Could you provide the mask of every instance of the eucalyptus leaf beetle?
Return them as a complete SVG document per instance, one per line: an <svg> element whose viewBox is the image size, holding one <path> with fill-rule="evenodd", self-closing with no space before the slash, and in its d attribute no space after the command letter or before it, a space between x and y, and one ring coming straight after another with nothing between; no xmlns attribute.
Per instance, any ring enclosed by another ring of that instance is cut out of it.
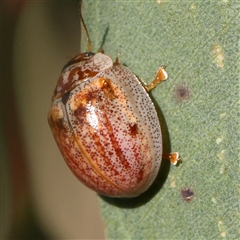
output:
<svg viewBox="0 0 240 240"><path fill-rule="evenodd" d="M87 35L88 41L88 51L77 55L64 66L52 97L52 104L48 116L48 121L57 144L66 163L77 178L84 184L100 194L113 197L134 197L146 191L154 181L158 173L162 158L162 136L158 116L148 92L160 82L166 80L168 76L163 66L158 69L155 79L148 85L144 84L129 68L120 64L119 58L115 62L107 55L100 52L92 54L92 47L88 31L82 16L80 1L79 8L80 19ZM168 155L172 163L176 164L178 160L178 153L173 153Z"/></svg>

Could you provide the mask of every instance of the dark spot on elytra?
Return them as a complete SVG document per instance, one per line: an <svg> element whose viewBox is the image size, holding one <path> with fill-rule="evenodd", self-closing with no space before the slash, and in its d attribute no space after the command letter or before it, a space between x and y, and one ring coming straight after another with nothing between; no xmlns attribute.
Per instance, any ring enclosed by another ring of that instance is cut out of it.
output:
<svg viewBox="0 0 240 240"><path fill-rule="evenodd" d="M98 95L97 91L88 91L85 96L86 98L86 102L88 103L92 103L93 105L93 101L94 103L97 99L99 94Z"/></svg>
<svg viewBox="0 0 240 240"><path fill-rule="evenodd" d="M183 83L179 83L175 86L174 91L174 98L177 103L180 103L184 101L185 100L189 100L190 98L190 91L188 85L186 83L182 82Z"/></svg>
<svg viewBox="0 0 240 240"><path fill-rule="evenodd" d="M86 118L87 111L86 106L85 106L81 104L80 104L78 108L74 111L74 116L78 119L79 123L84 123Z"/></svg>
<svg viewBox="0 0 240 240"><path fill-rule="evenodd" d="M130 133L132 137L135 137L138 132L138 127L136 123L132 124L129 124Z"/></svg>
<svg viewBox="0 0 240 240"><path fill-rule="evenodd" d="M62 97L62 102L65 106L69 98L70 92L65 93Z"/></svg>
<svg viewBox="0 0 240 240"><path fill-rule="evenodd" d="M57 119L55 120L51 119L51 124L50 124L53 129L59 131L66 131L66 128L64 124L64 119L60 118L62 119Z"/></svg>
<svg viewBox="0 0 240 240"><path fill-rule="evenodd" d="M181 191L181 194L184 199L186 202L190 202L194 196L194 194L193 190L189 189L191 188L185 187L187 188L183 188Z"/></svg>

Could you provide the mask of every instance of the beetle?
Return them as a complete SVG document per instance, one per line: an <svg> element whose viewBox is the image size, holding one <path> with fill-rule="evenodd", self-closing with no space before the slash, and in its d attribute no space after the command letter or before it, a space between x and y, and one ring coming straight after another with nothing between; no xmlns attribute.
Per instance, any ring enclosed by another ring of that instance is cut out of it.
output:
<svg viewBox="0 0 240 240"><path fill-rule="evenodd" d="M101 52L93 53L90 37L81 12L81 0L78 8L80 19L87 36L88 44L88 51L77 55L64 66L53 94L51 107L48 116L48 121L54 137L64 159L70 169L79 180L88 187L100 194L112 197L135 197L146 191L150 187L157 175L161 164L162 154L162 136L158 116L153 103L148 93L153 88L159 83L167 79L168 75L163 66L158 69L155 79L148 85L144 84L130 69L120 64L119 58L115 62L107 55ZM167 155L174 165L178 162L178 152Z"/></svg>

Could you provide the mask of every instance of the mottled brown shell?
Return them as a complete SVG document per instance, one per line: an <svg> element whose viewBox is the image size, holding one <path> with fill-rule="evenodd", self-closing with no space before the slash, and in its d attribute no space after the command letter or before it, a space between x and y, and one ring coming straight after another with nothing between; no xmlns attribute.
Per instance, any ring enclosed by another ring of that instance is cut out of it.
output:
<svg viewBox="0 0 240 240"><path fill-rule="evenodd" d="M133 197L138 195L147 190L156 177L161 163L162 153L162 139L160 127L157 114L154 105L144 87L135 75L126 67L118 64L114 64L109 56L101 53L83 53L72 59L64 68L60 77L52 99L52 105L48 117L50 126L58 146L68 166L79 180L90 188L101 194L116 197Z"/></svg>

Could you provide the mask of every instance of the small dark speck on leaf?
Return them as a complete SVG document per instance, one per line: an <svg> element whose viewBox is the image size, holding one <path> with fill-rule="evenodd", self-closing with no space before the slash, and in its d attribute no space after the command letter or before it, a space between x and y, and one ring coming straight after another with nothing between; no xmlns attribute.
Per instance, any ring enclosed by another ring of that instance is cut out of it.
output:
<svg viewBox="0 0 240 240"><path fill-rule="evenodd" d="M192 191L190 188L184 188L181 190L181 194L184 199L186 202L190 202L192 199L194 195L193 189Z"/></svg>
<svg viewBox="0 0 240 240"><path fill-rule="evenodd" d="M188 85L186 83L182 82L183 83L179 83L175 86L174 90L174 94L173 96L176 102L179 103L183 102L185 100L189 100L190 98L190 91Z"/></svg>

